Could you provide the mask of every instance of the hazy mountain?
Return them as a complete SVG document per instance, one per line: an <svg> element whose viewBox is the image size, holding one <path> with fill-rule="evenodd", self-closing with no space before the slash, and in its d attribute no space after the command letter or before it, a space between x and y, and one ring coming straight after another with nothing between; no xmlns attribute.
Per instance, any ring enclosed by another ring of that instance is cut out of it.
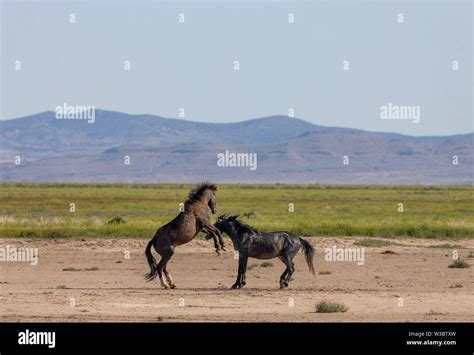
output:
<svg viewBox="0 0 474 355"><path fill-rule="evenodd" d="M0 148L1 154L0 177L1 181L151 182L194 182L204 179L226 182L348 183L457 184L472 184L474 164L473 134L438 137L416 137L390 133L378 133L352 129L317 126L299 119L282 116L273 116L236 123L216 124L164 118L150 115L130 115L118 112L96 111L95 123L88 123L84 120L56 120L52 111L0 123ZM217 155L226 151L233 153L257 153L257 169L253 171L246 167L218 167ZM13 164L16 154L22 157L21 165ZM130 157L130 165L124 164L124 156ZM453 156L458 156L458 165L453 164Z"/></svg>
<svg viewBox="0 0 474 355"><path fill-rule="evenodd" d="M312 130L315 126L305 121L284 116L276 116L236 123L219 124L213 123L204 123L175 119L170 119L149 115L132 115L116 112L97 110L94 123L89 123L85 120L66 120L56 119L54 112L46 112L31 116L5 121L0 121L0 130L1 148L19 153L24 152L41 155L46 153L56 155L74 152L82 152L87 153L100 151L112 147L133 143L148 145L164 145L196 142L209 144L222 143L243 143L247 144L283 142L298 135Z"/></svg>

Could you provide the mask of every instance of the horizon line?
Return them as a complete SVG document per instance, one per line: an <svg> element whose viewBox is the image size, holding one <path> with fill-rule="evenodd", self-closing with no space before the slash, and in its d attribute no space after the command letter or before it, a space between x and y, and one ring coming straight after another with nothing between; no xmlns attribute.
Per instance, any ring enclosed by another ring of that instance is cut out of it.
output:
<svg viewBox="0 0 474 355"><path fill-rule="evenodd" d="M330 128L355 130L360 131L374 133L392 134L409 137L423 137L427 138L432 137L449 137L474 134L474 128L470 132L450 134L448 135L413 135L391 131L375 131L359 128L343 126L329 126L316 124L299 117L293 117L282 114L274 114L266 116L263 116L246 119L240 121L224 122L215 122L197 121L188 119L173 117L169 117L148 113L131 113L122 111L94 108L95 111L109 112L114 113L122 114L130 116L151 116L164 119L202 124L216 125L237 124L252 121L275 117L278 117L299 120L316 127ZM0 119L0 123L5 122L28 118L42 114L50 113L54 114L55 112L51 110L47 110L31 114L12 118Z"/></svg>

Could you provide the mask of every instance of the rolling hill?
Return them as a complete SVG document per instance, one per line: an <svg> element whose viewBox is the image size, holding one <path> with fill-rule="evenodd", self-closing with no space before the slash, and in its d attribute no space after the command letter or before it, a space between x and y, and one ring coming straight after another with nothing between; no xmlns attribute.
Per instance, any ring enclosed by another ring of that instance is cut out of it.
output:
<svg viewBox="0 0 474 355"><path fill-rule="evenodd" d="M146 115L131 115L118 112L97 110L94 124L82 120L56 120L53 112L46 112L26 117L0 122L0 180L6 182L194 182L209 178L218 182L265 183L336 183L397 184L463 184L472 185L474 165L474 134L439 137L419 137L315 125L299 119L282 116L274 116L233 123L204 123ZM227 151L231 153L257 154L258 168L253 171L246 167L221 167L217 165L217 155ZM15 156L21 156L21 165L15 165ZM130 160L130 165L124 164L126 155ZM457 156L458 164L453 164L453 156Z"/></svg>

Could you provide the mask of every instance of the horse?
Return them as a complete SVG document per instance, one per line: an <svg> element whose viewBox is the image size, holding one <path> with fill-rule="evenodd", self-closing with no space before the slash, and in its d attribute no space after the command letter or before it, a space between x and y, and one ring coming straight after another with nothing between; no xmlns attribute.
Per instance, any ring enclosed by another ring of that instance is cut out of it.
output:
<svg viewBox="0 0 474 355"><path fill-rule="evenodd" d="M270 259L278 257L287 267L280 278L280 289L287 288L295 269L293 259L300 249L304 251L306 262L311 273L315 275L313 263L315 252L314 247L307 241L294 234L282 231L266 233L260 232L256 229L238 220L238 215L231 216L221 215L218 219L214 226L230 237L234 246L234 249L238 251L239 260L237 280L231 288L236 289L242 288L246 283L246 274L248 258L250 257L260 259Z"/></svg>
<svg viewBox="0 0 474 355"><path fill-rule="evenodd" d="M217 211L216 206L216 196L217 186L209 182L203 182L190 192L184 206L184 211L180 212L174 219L165 225L159 228L147 245L145 252L146 257L151 271L144 276L149 282L158 276L162 287L166 289L171 288L176 288L171 276L166 267L167 264L173 255L175 247L190 242L201 230L214 239L214 245L218 254L220 249L225 250L225 245L220 231L211 224L208 206L214 215ZM157 263L151 252L152 246L162 259ZM162 279L164 273L166 280ZM218 245L217 238L220 240Z"/></svg>

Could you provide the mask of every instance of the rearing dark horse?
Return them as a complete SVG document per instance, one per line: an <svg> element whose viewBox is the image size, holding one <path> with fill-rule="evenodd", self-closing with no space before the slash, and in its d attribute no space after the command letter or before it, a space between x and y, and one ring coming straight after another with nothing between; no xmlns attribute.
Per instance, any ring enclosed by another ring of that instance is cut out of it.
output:
<svg viewBox="0 0 474 355"><path fill-rule="evenodd" d="M168 262L174 254L174 248L179 245L184 244L189 242L201 231L209 234L214 240L215 247L218 254L220 249L225 250L222 236L217 228L211 224L208 206L215 215L216 211L216 196L217 186L208 182L204 182L191 191L184 205L184 211L179 213L177 217L170 222L158 229L151 241L147 245L145 253L151 271L145 276L149 282L159 276L162 287L166 289L170 287L175 288L172 278L166 268ZM161 258L158 264L152 254L151 250L152 245ZM162 279L164 273L166 280ZM218 245L217 238L220 240Z"/></svg>

